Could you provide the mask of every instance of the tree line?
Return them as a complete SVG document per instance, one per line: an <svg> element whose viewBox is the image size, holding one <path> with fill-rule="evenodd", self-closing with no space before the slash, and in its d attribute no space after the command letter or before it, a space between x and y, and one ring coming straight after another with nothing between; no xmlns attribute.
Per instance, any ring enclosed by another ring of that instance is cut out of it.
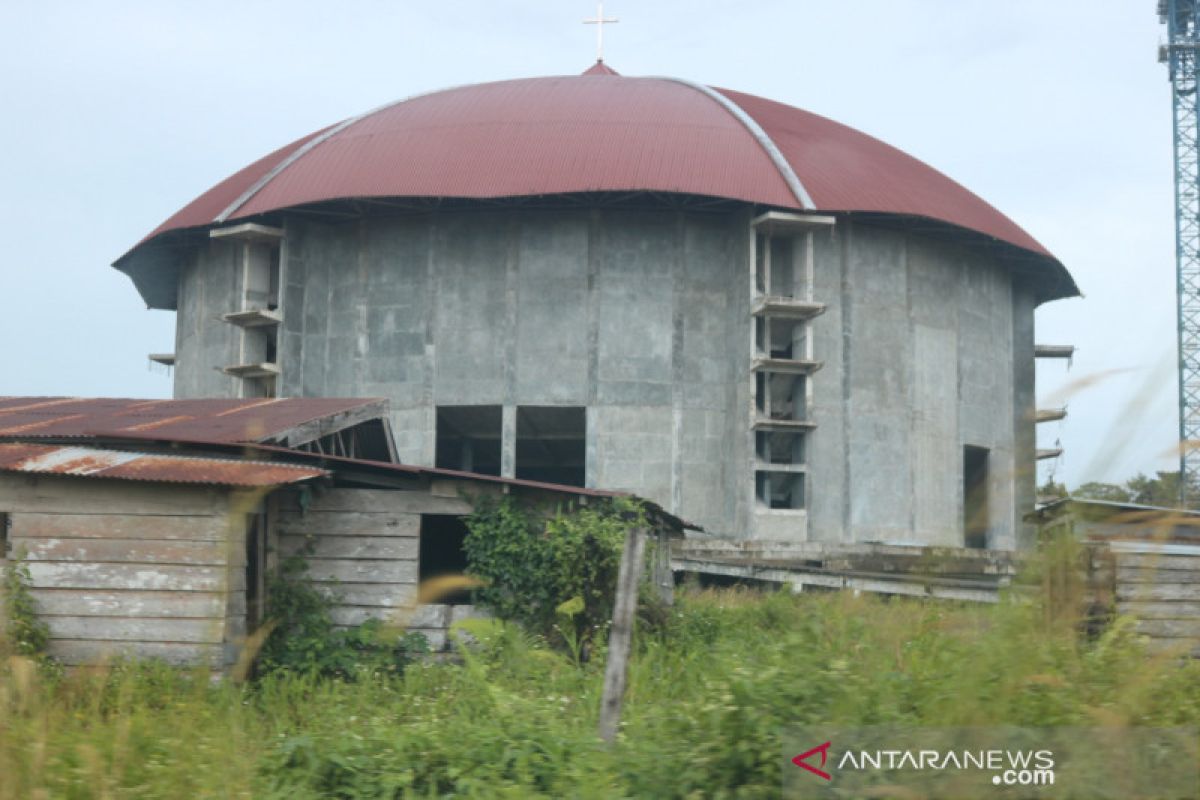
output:
<svg viewBox="0 0 1200 800"><path fill-rule="evenodd" d="M1120 484L1094 481L1084 483L1069 492L1064 484L1050 480L1038 489L1039 498L1061 498L1066 496L1105 501L1172 508L1180 507L1180 473L1176 471L1157 471L1152 477L1140 473ZM1187 506L1192 509L1200 509L1200 481L1193 477L1188 479Z"/></svg>

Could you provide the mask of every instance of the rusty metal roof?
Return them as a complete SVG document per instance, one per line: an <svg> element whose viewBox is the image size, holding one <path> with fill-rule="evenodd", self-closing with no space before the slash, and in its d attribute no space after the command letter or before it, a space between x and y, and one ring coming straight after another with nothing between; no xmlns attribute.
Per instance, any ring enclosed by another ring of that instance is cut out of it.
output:
<svg viewBox="0 0 1200 800"><path fill-rule="evenodd" d="M162 455L83 447L20 443L0 444L0 472L15 472L138 481L192 484L207 484L242 487L267 487L294 483L328 475L326 470L313 467L254 461Z"/></svg>
<svg viewBox="0 0 1200 800"><path fill-rule="evenodd" d="M238 446L238 451L246 454L261 453L264 457L277 456L295 462L321 464L332 476L340 469L363 469L376 472L401 474L432 479L460 480L494 484L519 489L539 490L585 498L629 498L638 500L654 513L677 524L681 529L703 531L702 527L673 514L652 501L629 492L582 487L475 473L449 469L378 461L317 453L261 443L249 443ZM189 439L177 439L165 440L151 433L141 434L127 434L120 437L126 443L135 440L158 442L224 449L231 448L230 443Z"/></svg>
<svg viewBox="0 0 1200 800"><path fill-rule="evenodd" d="M992 206L933 168L870 136L809 112L752 95L664 78L623 77L600 63L583 75L521 79L459 87L403 100L330 127L288 145L218 184L166 221L117 262L119 267L143 245L169 231L202 227L321 201L379 197L494 198L613 191L647 191L712 196L783 208L837 212L870 212L931 219L997 239L1043 258L1059 280L1059 295L1077 292L1069 275L1042 245Z"/></svg>
<svg viewBox="0 0 1200 800"><path fill-rule="evenodd" d="M299 425L381 403L379 399L315 398L154 400L110 398L24 397L0 397L0 436L41 437L77 437L150 434L163 439L181 438L230 443L271 441Z"/></svg>

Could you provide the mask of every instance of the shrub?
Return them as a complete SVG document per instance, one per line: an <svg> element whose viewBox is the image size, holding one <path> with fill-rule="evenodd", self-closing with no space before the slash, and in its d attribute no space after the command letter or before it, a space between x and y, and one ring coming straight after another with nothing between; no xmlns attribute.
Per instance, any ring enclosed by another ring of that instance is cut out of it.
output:
<svg viewBox="0 0 1200 800"><path fill-rule="evenodd" d="M522 507L508 495L500 500L483 499L466 521L469 532L465 540L470 572L487 584L475 592L475 599L503 619L515 620L552 641L563 643L584 660L593 636L611 617L618 571L626 532L631 526L645 526L645 514L639 505L626 501L609 501L547 516L536 509Z"/></svg>
<svg viewBox="0 0 1200 800"><path fill-rule="evenodd" d="M352 682L283 670L248 687L212 683L206 670L186 673L160 665L109 665L46 681L24 658L9 659L17 669L0 669L0 799L43 797L249 797L286 800L385 797L589 797L720 798L779 797L782 733L791 725L978 727L1014 725L1194 726L1200 722L1200 662L1149 657L1124 618L1095 640L1083 639L1067 626L1044 626L1040 604L1018 597L993 606L833 593L765 594L744 590L682 592L666 627L636 639L621 733L610 747L596 737L596 715L604 681L600 669L576 669L570 660L512 622L473 619L460 624L478 642L455 662L421 661L396 674L362 675Z"/></svg>
<svg viewBox="0 0 1200 800"><path fill-rule="evenodd" d="M31 577L21 552L16 558L10 559L3 570L2 581L3 585L0 591L0 607L3 611L3 637L8 648L20 656L43 656L49 639L49 629L46 623L37 617L35 604L30 592Z"/></svg>
<svg viewBox="0 0 1200 800"><path fill-rule="evenodd" d="M350 628L337 628L330 612L336 599L315 588L307 578L307 565L302 557L293 556L284 560L268 578L268 606L271 616L266 624L272 626L259 654L258 667L260 675L286 671L349 679L364 671L392 673L401 671L413 658L430 651L424 635L387 628L380 620L371 620Z"/></svg>

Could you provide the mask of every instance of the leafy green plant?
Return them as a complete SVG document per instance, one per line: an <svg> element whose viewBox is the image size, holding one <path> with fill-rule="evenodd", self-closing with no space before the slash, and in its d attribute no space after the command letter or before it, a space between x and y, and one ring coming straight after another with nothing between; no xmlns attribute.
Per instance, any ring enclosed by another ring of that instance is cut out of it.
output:
<svg viewBox="0 0 1200 800"><path fill-rule="evenodd" d="M414 659L429 652L428 642L423 635L387 628L380 620L374 619L350 628L337 628L330 612L337 599L315 587L307 577L307 564L301 556L290 556L268 578L268 606L271 614L267 624L273 626L259 654L258 669L260 674L290 672L351 679L364 671L390 673L398 673Z"/></svg>
<svg viewBox="0 0 1200 800"><path fill-rule="evenodd" d="M585 661L595 635L611 617L618 571L625 536L629 527L645 525L644 510L630 501L611 501L549 515L518 504L510 495L499 499L483 498L465 521L469 532L465 540L469 572L486 583L475 592L476 600L504 619L517 620L534 632L567 646L580 661Z"/></svg>
<svg viewBox="0 0 1200 800"><path fill-rule="evenodd" d="M419 660L400 672L356 673L356 680L331 680L311 672L276 671L247 686L212 682L207 669L189 673L163 665L111 664L48 680L23 657L0 667L0 799L38 797L249 797L284 800L385 797L566 797L743 798L779 796L781 732L791 725L976 727L1013 725L1194 726L1200 723L1200 662L1148 656L1128 619L1122 618L1096 639L1086 639L1066 625L1045 626L1043 604L1021 593L992 606L838 593L766 593L739 589L682 592L665 626L635 638L621 734L609 748L594 733L604 677L599 669L578 669L570 657L511 621L469 618L454 627L475 642L454 661Z"/></svg>
<svg viewBox="0 0 1200 800"><path fill-rule="evenodd" d="M582 598L575 596L560 604L556 609L556 615L559 621L554 625L555 630L560 634L573 660L577 665L582 663L583 651L583 644L576 629L574 618L584 610Z"/></svg>
<svg viewBox="0 0 1200 800"><path fill-rule="evenodd" d="M22 551L7 561L2 577L3 590L0 594L0 606L3 610L4 638L9 648L18 655L38 657L44 655L49 639L49 626L37 616L36 605L30 592L31 576Z"/></svg>

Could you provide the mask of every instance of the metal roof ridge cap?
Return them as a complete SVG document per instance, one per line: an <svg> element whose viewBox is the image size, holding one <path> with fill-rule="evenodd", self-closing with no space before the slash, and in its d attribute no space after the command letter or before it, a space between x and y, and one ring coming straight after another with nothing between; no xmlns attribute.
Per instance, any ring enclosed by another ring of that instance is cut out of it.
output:
<svg viewBox="0 0 1200 800"><path fill-rule="evenodd" d="M288 155L246 190L214 219L212 223L222 223L250 200L283 171L316 147L355 124L371 116L407 102L429 95L455 90L479 84L460 84L455 86L418 93L384 104L336 124L320 135L313 138Z"/></svg>
<svg viewBox="0 0 1200 800"><path fill-rule="evenodd" d="M817 210L816 205L782 152L758 122L731 99L725 96L712 87L686 79L668 76L659 76L655 79L675 82L700 92L718 103L747 129L767 154L796 198L803 210Z"/></svg>

